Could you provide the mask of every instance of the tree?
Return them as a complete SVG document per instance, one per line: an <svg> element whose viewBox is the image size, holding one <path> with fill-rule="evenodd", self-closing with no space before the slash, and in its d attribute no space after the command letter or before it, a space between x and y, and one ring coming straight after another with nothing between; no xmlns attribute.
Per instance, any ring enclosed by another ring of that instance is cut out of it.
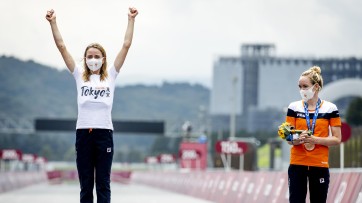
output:
<svg viewBox="0 0 362 203"><path fill-rule="evenodd" d="M358 97L351 101L350 105L348 107L346 114L346 121L351 125L355 126L362 125L362 98Z"/></svg>

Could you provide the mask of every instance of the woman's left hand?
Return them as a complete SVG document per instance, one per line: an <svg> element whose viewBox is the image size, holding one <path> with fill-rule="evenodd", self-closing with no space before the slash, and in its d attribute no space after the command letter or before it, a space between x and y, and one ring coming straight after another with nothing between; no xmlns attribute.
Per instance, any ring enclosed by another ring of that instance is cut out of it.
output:
<svg viewBox="0 0 362 203"><path fill-rule="evenodd" d="M302 141L303 139L304 143L317 144L317 137L313 135L305 135L307 136L303 136Z"/></svg>

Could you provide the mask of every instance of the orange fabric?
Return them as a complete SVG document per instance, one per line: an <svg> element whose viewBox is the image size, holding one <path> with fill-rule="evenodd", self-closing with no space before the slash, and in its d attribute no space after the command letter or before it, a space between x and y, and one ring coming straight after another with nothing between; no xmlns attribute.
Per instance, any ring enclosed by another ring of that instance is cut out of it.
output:
<svg viewBox="0 0 362 203"><path fill-rule="evenodd" d="M329 155L329 147L322 145L316 145L314 150L308 152L304 147L304 143L299 145L292 145L291 151L290 164L310 166L323 167L329 167L328 159ZM329 126L341 126L341 120L339 116L337 117L328 118L327 116L318 116L314 132L314 136L321 137L329 137ZM308 129L305 118L298 116L293 116L287 115L286 122L288 122L292 125L299 130L306 130ZM320 108L319 115L328 115L331 108L323 108L323 105L328 105L333 104L328 102L327 104L323 101ZM301 104L298 104L298 113L301 110L300 105L302 106L304 110L303 102L300 100ZM313 117L310 117L310 123L312 124ZM310 113L314 113L314 111L309 111Z"/></svg>

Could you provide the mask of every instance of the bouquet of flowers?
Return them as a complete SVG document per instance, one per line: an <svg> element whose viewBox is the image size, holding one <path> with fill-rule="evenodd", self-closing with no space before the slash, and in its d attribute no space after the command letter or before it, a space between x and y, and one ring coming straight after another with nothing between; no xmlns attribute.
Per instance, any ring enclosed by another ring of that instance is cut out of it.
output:
<svg viewBox="0 0 362 203"><path fill-rule="evenodd" d="M291 141L296 139L300 137L298 136L305 130L298 130L294 129L294 128L290 123L286 122L284 122L279 126L278 133L281 138L287 140L287 141ZM309 135L311 135L311 133L309 130Z"/></svg>

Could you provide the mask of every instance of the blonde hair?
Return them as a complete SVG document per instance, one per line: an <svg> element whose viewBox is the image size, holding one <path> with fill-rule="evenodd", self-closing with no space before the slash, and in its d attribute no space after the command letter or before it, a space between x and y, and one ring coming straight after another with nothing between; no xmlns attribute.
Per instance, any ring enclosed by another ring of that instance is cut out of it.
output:
<svg viewBox="0 0 362 203"><path fill-rule="evenodd" d="M321 73L321 68L318 66L313 66L307 70L303 72L301 76L305 76L309 78L313 86L314 85L317 83L319 86L319 92L323 87L323 79Z"/></svg>
<svg viewBox="0 0 362 203"><path fill-rule="evenodd" d="M91 43L93 44L88 45L85 50L84 54L84 58L86 57L87 51L91 48L95 48L99 50L102 54L104 62L102 65L102 67L100 69L100 81L104 81L108 76L107 69L107 65L106 54L105 50L100 44L96 43ZM86 63L85 59L83 63L85 70L82 76L83 80L86 82L90 80L90 75L92 74Z"/></svg>

